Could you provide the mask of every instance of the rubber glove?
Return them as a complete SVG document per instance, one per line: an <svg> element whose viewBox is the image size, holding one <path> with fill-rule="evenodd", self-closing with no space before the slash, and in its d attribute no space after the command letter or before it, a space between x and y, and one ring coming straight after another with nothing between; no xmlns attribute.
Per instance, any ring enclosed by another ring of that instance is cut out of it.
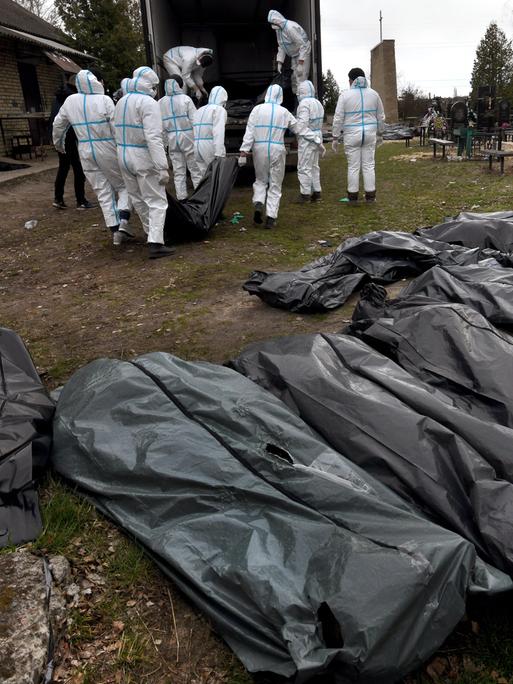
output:
<svg viewBox="0 0 513 684"><path fill-rule="evenodd" d="M243 155L240 155L238 159L238 166L241 167L245 166L247 163L247 156Z"/></svg>
<svg viewBox="0 0 513 684"><path fill-rule="evenodd" d="M321 143L320 148L320 154L321 158L324 158L326 154L326 150L325 146Z"/></svg>
<svg viewBox="0 0 513 684"><path fill-rule="evenodd" d="M332 142L332 149L334 153L337 153L339 148L340 143L339 142L336 138Z"/></svg>
<svg viewBox="0 0 513 684"><path fill-rule="evenodd" d="M277 69L278 73L282 73L283 63L281 62L277 62Z"/></svg>

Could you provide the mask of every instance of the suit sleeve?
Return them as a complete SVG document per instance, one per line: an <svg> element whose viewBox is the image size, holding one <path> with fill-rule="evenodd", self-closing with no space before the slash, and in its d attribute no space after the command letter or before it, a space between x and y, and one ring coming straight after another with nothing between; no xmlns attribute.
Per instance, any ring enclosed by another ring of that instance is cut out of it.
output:
<svg viewBox="0 0 513 684"><path fill-rule="evenodd" d="M297 120L292 114L289 114L288 127L295 135L318 145L322 144L322 137L319 133L315 133L302 121Z"/></svg>
<svg viewBox="0 0 513 684"><path fill-rule="evenodd" d="M181 75L184 83L190 90L196 91L199 86L193 77L193 72L196 62L196 57L195 57L185 59L183 60L182 71Z"/></svg>
<svg viewBox="0 0 513 684"><path fill-rule="evenodd" d="M333 138L338 139L342 132L345 114L344 113L344 101L342 93L338 100L334 117L332 130Z"/></svg>
<svg viewBox="0 0 513 684"><path fill-rule="evenodd" d="M311 45L310 40L306 37L306 33L302 27L298 26L292 26L287 29L290 39L293 43L300 46L298 57L299 60L304 60L311 52Z"/></svg>
<svg viewBox="0 0 513 684"><path fill-rule="evenodd" d="M253 109L248 119L246 129L240 149L240 151L248 153L252 150L255 139L255 127L257 116L254 109Z"/></svg>
<svg viewBox="0 0 513 684"><path fill-rule="evenodd" d="M142 110L142 122L147 146L150 155L155 167L158 171L163 171L168 169L168 165L163 142L163 129L160 108L157 102L150 98L144 98L144 102Z"/></svg>
<svg viewBox="0 0 513 684"><path fill-rule="evenodd" d="M381 98L377 93L377 131L379 136L384 132L385 128L385 114L383 104Z"/></svg>
<svg viewBox="0 0 513 684"><path fill-rule="evenodd" d="M213 119L213 124L214 152L215 156L226 157L225 140L225 128L227 117L227 111L222 107L217 107Z"/></svg>
<svg viewBox="0 0 513 684"><path fill-rule="evenodd" d="M53 124L52 133L53 143L57 151L61 153L65 153L65 141L66 135L71 125L71 123L64 103L60 108L54 120Z"/></svg>

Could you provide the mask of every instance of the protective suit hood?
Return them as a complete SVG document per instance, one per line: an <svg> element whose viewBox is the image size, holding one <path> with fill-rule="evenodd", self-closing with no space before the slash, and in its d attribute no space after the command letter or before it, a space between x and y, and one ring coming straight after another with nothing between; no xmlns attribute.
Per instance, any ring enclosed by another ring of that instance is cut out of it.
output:
<svg viewBox="0 0 513 684"><path fill-rule="evenodd" d="M87 70L80 70L77 75L75 83L78 93L85 94L104 94L104 88L91 71Z"/></svg>
<svg viewBox="0 0 513 684"><path fill-rule="evenodd" d="M123 78L120 83L120 87L123 93L123 95L126 95L128 91L128 85L130 80L127 76L126 78Z"/></svg>
<svg viewBox="0 0 513 684"><path fill-rule="evenodd" d="M299 102L303 99L316 96L315 88L312 82L307 80L300 83L297 90L297 95Z"/></svg>
<svg viewBox="0 0 513 684"><path fill-rule="evenodd" d="M208 104L214 104L222 106L225 106L228 99L228 95L226 90L221 86L215 86L212 90L210 94Z"/></svg>
<svg viewBox="0 0 513 684"><path fill-rule="evenodd" d="M366 78L362 76L358 76L353 82L351 86L351 88L360 88L360 89L369 87L368 86L368 82Z"/></svg>
<svg viewBox="0 0 513 684"><path fill-rule="evenodd" d="M154 89L158 86L159 80L158 75L149 67L143 66L134 70L133 74L133 78L129 80L128 85L127 92L144 93L144 94L153 95Z"/></svg>
<svg viewBox="0 0 513 684"><path fill-rule="evenodd" d="M183 90L175 79L166 79L164 86L166 96L171 96L181 94L183 94Z"/></svg>
<svg viewBox="0 0 513 684"><path fill-rule="evenodd" d="M268 17L268 22L271 24L278 25L282 29L284 28L287 21L281 13L276 10L270 10Z"/></svg>
<svg viewBox="0 0 513 684"><path fill-rule="evenodd" d="M265 103L272 103L276 104L281 105L283 101L283 91L282 87L276 84L272 84L267 90L265 98Z"/></svg>

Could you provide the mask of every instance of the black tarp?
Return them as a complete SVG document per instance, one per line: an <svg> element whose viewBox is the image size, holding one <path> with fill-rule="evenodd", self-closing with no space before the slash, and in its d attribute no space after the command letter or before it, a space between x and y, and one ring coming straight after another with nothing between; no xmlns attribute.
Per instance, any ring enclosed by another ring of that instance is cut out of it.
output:
<svg viewBox="0 0 513 684"><path fill-rule="evenodd" d="M509 575L513 575L513 461L510 446L513 442L513 432L510 428L497 427L459 407L450 397L414 376L361 340L347 335L318 334L287 337L251 345L232 363L235 368L279 397L336 449L343 451L346 456L431 519L462 535L474 544L481 558Z"/></svg>
<svg viewBox="0 0 513 684"><path fill-rule="evenodd" d="M336 681L391 684L428 657L446 638L463 614L465 594L475 557L469 543L413 513L404 501L331 448L279 400L233 370L209 364L185 362L166 354L150 354L130 362L100 359L77 372L64 387L56 409L53 466L92 499L97 507L140 541L173 580L214 622L216 627L250 671L269 671L293 678L299 684L317 675L335 674Z"/></svg>
<svg viewBox="0 0 513 684"><path fill-rule="evenodd" d="M238 167L236 158L223 158L214 160L209 167L203 179L191 196L186 201L179 201L168 194L168 206L164 231L165 241L168 244L184 240L198 240L206 237L219 219L233 187L238 173Z"/></svg>
<svg viewBox="0 0 513 684"><path fill-rule="evenodd" d="M362 338L383 350L411 374L441 391L452 400L454 406L484 421L513 429L513 341L511 337L502 333L471 307L453 303L442 304L414 296L406 299L399 299L389 305L363 333ZM509 479L513 481L513 455L503 467ZM506 439L504 435L500 441L509 441L513 434Z"/></svg>
<svg viewBox="0 0 513 684"><path fill-rule="evenodd" d="M437 264L452 265L476 264L484 259L491 259L495 263L494 257L500 257L499 253L493 250L471 249L397 231L376 231L362 236L348 239L332 253L323 256L297 271L276 272L254 271L243 286L246 291L273 306L303 313L325 311L342 306L353 292L358 290L371 279L380 283L390 283L403 278L417 276Z"/></svg>
<svg viewBox="0 0 513 684"><path fill-rule="evenodd" d="M497 326L510 328L513 324L513 270L509 268L503 268L493 260L484 263L462 267L456 266L447 266L434 267L411 282L401 291L400 298L405 300L413 296L420 296L439 302L450 302L463 304L469 306L479 312L489 321Z"/></svg>
<svg viewBox="0 0 513 684"><path fill-rule="evenodd" d="M51 441L51 428L54 406L42 384L30 356L18 335L9 329L0 328L0 547L27 542L35 538L40 533L41 521L34 478L42 473L48 461Z"/></svg>
<svg viewBox="0 0 513 684"><path fill-rule="evenodd" d="M502 252L511 252L513 248L513 222L504 218L489 218L485 217L463 218L457 217L432 227L417 230L416 234L429 238L467 247L473 247L488 248Z"/></svg>

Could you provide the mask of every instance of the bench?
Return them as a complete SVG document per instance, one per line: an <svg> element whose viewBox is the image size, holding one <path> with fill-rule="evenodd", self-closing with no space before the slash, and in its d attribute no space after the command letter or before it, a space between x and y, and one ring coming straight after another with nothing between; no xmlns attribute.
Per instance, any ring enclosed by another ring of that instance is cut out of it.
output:
<svg viewBox="0 0 513 684"><path fill-rule="evenodd" d="M454 146L455 142L454 141L435 138L429 138L429 143L433 145L433 158L436 158L436 153L437 145L440 145L442 148L442 160L446 156L445 152L447 147Z"/></svg>
<svg viewBox="0 0 513 684"><path fill-rule="evenodd" d="M29 154L32 160L32 140L31 136L27 134L22 135L14 135L11 140L12 152L12 157L15 159L19 158L22 159L24 154Z"/></svg>
<svg viewBox="0 0 513 684"><path fill-rule="evenodd" d="M495 150L491 150L482 155L484 159L488 159L489 163L489 170L492 171L492 164L493 160L500 161L500 174L503 175L504 173L504 163L505 157L513 156L513 151Z"/></svg>

